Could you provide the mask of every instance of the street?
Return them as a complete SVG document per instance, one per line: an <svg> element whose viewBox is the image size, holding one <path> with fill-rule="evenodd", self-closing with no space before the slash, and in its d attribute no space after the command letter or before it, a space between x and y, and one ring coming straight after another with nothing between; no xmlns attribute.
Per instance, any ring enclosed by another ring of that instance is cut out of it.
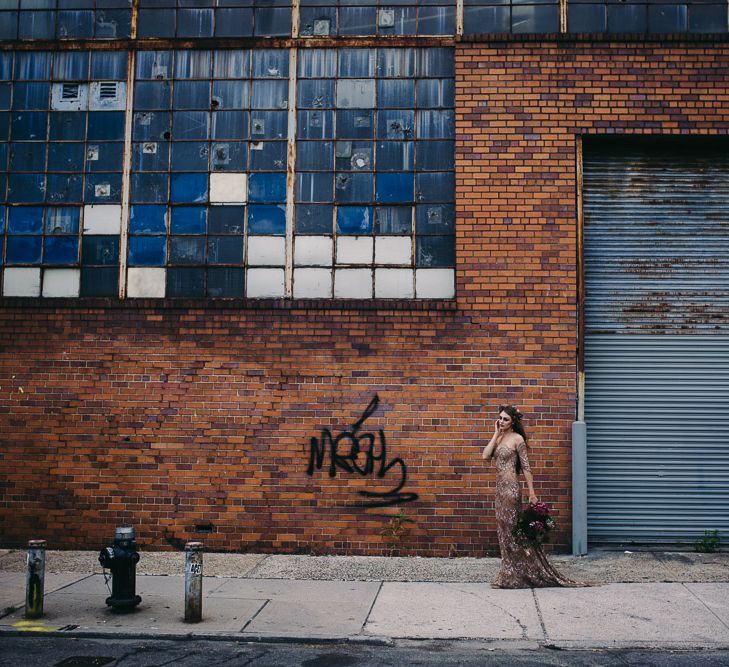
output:
<svg viewBox="0 0 729 667"><path fill-rule="evenodd" d="M255 667L401 667L411 665L433 667L445 665L480 666L540 666L651 667L716 667L729 665L729 650L713 651L675 651L642 649L628 650L555 650L548 648L526 649L514 644L461 641L398 642L394 645L378 645L359 643L269 643L199 640L97 639L38 636L0 637L0 667L161 667L168 664L177 667L213 667L219 665Z"/></svg>

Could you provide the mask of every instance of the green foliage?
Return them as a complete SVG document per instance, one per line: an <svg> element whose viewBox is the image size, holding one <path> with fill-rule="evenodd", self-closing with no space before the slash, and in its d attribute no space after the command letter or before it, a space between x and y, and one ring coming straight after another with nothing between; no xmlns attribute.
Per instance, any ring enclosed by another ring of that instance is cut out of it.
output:
<svg viewBox="0 0 729 667"><path fill-rule="evenodd" d="M706 529L703 536L698 539L695 543L695 550L700 553L714 553L720 548L720 540L719 531L717 530L710 531Z"/></svg>
<svg viewBox="0 0 729 667"><path fill-rule="evenodd" d="M408 532L408 528L407 524L415 524L414 519L410 518L404 510L400 509L396 515L391 516L386 527L380 533L390 545L391 552L393 552L404 536Z"/></svg>

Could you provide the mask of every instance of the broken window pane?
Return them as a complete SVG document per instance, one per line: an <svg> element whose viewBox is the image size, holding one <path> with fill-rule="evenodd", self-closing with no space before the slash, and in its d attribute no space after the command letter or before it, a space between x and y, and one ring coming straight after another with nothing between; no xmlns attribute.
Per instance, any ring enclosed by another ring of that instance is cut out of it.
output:
<svg viewBox="0 0 729 667"><path fill-rule="evenodd" d="M171 167L173 171L207 171L209 163L209 151L208 144L203 142L174 142L172 146Z"/></svg>
<svg viewBox="0 0 729 667"><path fill-rule="evenodd" d="M211 105L214 110L235 109L242 109L248 107L249 103L249 87L250 85L248 81L214 81L213 84Z"/></svg>
<svg viewBox="0 0 729 667"><path fill-rule="evenodd" d="M373 174L369 173L338 173L335 179L335 200L338 202L369 202L373 201L374 181Z"/></svg>
<svg viewBox="0 0 729 667"><path fill-rule="evenodd" d="M336 111L337 137L343 139L374 138L374 112L369 110L358 110L348 111Z"/></svg>
<svg viewBox="0 0 729 667"><path fill-rule="evenodd" d="M335 93L335 82L332 80L299 80L298 85L298 104L299 108L311 108L315 109L330 108L334 107Z"/></svg>
<svg viewBox="0 0 729 667"><path fill-rule="evenodd" d="M416 230L419 235L435 235L450 234L454 233L455 225L455 207L451 204L430 204L416 206Z"/></svg>
<svg viewBox="0 0 729 667"><path fill-rule="evenodd" d="M400 139L402 140L414 138L415 115L413 110L382 110L377 112L377 136L381 139Z"/></svg>
<svg viewBox="0 0 729 667"><path fill-rule="evenodd" d="M451 267L455 265L455 244L453 235L446 236L429 236L417 237L416 242L416 265L419 267Z"/></svg>

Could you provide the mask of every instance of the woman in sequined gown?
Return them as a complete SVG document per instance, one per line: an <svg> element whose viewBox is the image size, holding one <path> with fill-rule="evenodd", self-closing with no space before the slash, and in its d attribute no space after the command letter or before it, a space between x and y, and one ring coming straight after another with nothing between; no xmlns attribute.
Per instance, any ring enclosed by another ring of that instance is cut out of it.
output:
<svg viewBox="0 0 729 667"><path fill-rule="evenodd" d="M519 472L523 472L528 488L530 503L537 503L528 457L527 438L521 422L522 414L513 406L500 406L493 437L482 453L484 460L495 459L497 472L496 491L496 506L497 532L502 561L500 572L492 584L494 588L572 587L586 585L568 579L559 573L549 562L539 545L524 548L515 540L512 531L521 508L521 487L518 477Z"/></svg>

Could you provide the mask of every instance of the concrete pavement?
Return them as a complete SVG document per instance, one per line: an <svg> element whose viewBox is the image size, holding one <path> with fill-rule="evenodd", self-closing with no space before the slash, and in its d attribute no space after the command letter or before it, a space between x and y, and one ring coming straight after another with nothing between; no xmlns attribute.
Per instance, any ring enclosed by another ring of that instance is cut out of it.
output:
<svg viewBox="0 0 729 667"><path fill-rule="evenodd" d="M39 622L23 619L25 551L0 551L0 632L54 632L69 636L110 636L233 638L244 640L351 641L387 643L402 639L471 639L529 647L544 645L566 648L610 648L637 647L729 649L729 554L596 552L585 558L557 557L552 560L570 577L605 582L602 586L576 589L493 590L489 584L498 569L499 559L448 559L276 556L241 554L205 554L202 623L184 623L183 554L141 552L136 589L143 602L133 613L116 614L104 605L108 591L94 552L47 552L44 616Z"/></svg>

